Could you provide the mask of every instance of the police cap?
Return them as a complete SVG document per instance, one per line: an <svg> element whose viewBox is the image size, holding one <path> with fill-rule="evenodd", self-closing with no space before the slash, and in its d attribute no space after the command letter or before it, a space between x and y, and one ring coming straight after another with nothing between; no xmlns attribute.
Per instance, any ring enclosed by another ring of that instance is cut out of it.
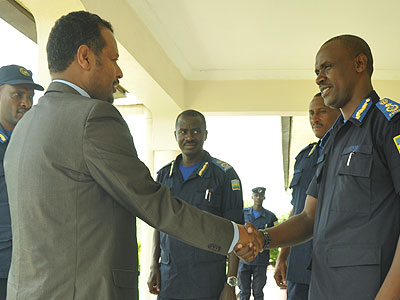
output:
<svg viewBox="0 0 400 300"><path fill-rule="evenodd" d="M0 86L4 84L15 85L23 84L26 85L31 85L34 89L42 91L44 90L44 88L38 84L34 83L33 79L32 78L32 71L28 70L21 66L15 65L8 65L0 68Z"/></svg>
<svg viewBox="0 0 400 300"><path fill-rule="evenodd" d="M258 194L265 194L265 192L266 188L262 187L256 187L252 189L252 192Z"/></svg>

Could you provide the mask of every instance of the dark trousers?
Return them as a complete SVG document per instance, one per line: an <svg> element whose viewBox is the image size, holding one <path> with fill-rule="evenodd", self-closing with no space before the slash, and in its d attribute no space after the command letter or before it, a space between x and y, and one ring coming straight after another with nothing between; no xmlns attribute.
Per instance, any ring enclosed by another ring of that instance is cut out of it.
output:
<svg viewBox="0 0 400 300"><path fill-rule="evenodd" d="M239 270L239 280L240 296L240 300L249 300L252 289L253 293L254 300L263 300L264 298L263 289L266 283L267 279L266 270L267 272L267 265L250 265L242 263L241 262Z"/></svg>
<svg viewBox="0 0 400 300"><path fill-rule="evenodd" d="M307 284L296 283L294 282L288 281L287 290L287 300L306 300L308 299L309 285Z"/></svg>
<svg viewBox="0 0 400 300"><path fill-rule="evenodd" d="M6 300L7 283L7 278L0 278L0 300Z"/></svg>

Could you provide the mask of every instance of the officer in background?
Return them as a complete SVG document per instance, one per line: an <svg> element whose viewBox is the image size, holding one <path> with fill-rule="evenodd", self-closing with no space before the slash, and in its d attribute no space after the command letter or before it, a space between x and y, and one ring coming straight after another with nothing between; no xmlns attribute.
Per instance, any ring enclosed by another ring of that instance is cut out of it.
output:
<svg viewBox="0 0 400 300"><path fill-rule="evenodd" d="M263 289L266 283L267 279L266 271L269 264L270 254L270 250L266 250L261 253L251 262L240 262L239 275L240 300L248 300L250 297L252 287L253 293L254 300L260 300L264 298ZM275 222L278 220L274 213L262 207L263 202L265 198L265 187L257 187L252 189L252 198L254 202L253 206L244 209L244 214L245 222L252 222L257 229L263 229L273 227Z"/></svg>
<svg viewBox="0 0 400 300"><path fill-rule="evenodd" d="M317 93L312 99L309 106L309 119L312 130L319 141L308 145L297 155L294 167L294 174L290 186L292 190L292 202L293 207L290 213L289 217L299 214L303 211L305 203L307 189L316 171L318 157L329 135L329 130L341 112L337 109L331 108L325 105L321 93ZM283 287L287 286L287 300L307 300L311 273L308 267L310 263L312 254L312 240L303 244L296 246L282 248L277 260L274 277L278 286Z"/></svg>
<svg viewBox="0 0 400 300"><path fill-rule="evenodd" d="M43 91L43 87L33 82L32 77L32 72L18 65L8 65L0 68L0 161L0 253L0 300L6 300L7 280L11 261L12 241L11 224L7 190L4 173L3 162L6 149L13 130L17 123L30 108L31 108L35 89Z"/></svg>
<svg viewBox="0 0 400 300"><path fill-rule="evenodd" d="M158 171L157 181L163 183L171 189L173 195L182 199L192 205L211 213L231 220L238 223L243 223L243 203L240 179L233 168L227 163L211 157L209 153L202 148L207 137L206 122L204 117L200 112L193 110L186 110L177 116L175 137L182 152L176 159ZM154 294L158 294L158 299L197 299L202 298L236 300L235 287L237 283L237 273L239 261L234 253L228 254L228 272L226 276L226 256L216 254L196 248L180 241L167 234L155 230L153 237L153 257L150 276L148 282L149 291Z"/></svg>

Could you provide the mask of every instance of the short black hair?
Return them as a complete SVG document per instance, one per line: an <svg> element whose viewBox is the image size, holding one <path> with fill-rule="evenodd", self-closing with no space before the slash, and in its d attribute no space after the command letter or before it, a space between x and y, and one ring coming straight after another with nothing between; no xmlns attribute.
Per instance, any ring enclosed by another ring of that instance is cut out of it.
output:
<svg viewBox="0 0 400 300"><path fill-rule="evenodd" d="M344 35L340 35L332 38L325 42L322 46L334 41L340 41L345 44L345 45L353 56L355 57L360 54L364 54L367 58L367 70L370 76L372 76L373 70L373 58L371 50L369 46L366 41L359 37L354 35L346 34Z"/></svg>
<svg viewBox="0 0 400 300"><path fill-rule="evenodd" d="M203 125L204 123L204 127L206 130L206 122L205 118L203 114L195 110L190 109L182 112L178 115L176 119L175 128L177 127L178 121L181 116L199 117L202 121Z"/></svg>
<svg viewBox="0 0 400 300"><path fill-rule="evenodd" d="M50 33L46 49L47 51L48 65L50 73L61 72L65 71L73 61L77 51L81 45L87 45L96 55L100 54L101 50L105 47L106 43L101 33L101 29L104 28L108 29L113 32L112 26L109 22L104 20L97 15L84 11L76 11L63 16L59 19L56 22Z"/></svg>

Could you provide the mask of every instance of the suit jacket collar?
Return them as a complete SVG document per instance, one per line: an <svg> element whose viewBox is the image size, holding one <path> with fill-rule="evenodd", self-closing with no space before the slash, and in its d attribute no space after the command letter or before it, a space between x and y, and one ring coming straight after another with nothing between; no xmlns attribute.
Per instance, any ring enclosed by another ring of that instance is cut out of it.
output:
<svg viewBox="0 0 400 300"><path fill-rule="evenodd" d="M51 82L46 92L44 93L47 94L52 92L65 93L70 93L80 95L80 93L73 88L63 83L57 82Z"/></svg>

